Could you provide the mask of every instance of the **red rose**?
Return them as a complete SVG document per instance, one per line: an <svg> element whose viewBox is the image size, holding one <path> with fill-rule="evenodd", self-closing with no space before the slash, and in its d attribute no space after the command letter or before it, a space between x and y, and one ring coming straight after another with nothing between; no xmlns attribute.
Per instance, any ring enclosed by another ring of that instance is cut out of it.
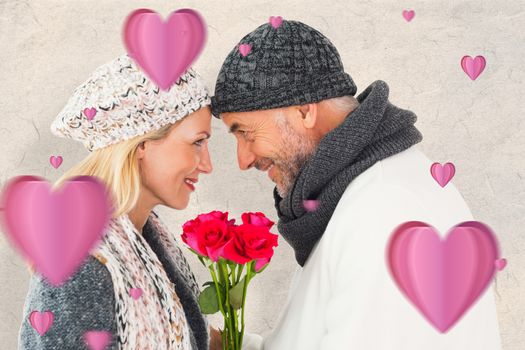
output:
<svg viewBox="0 0 525 350"><path fill-rule="evenodd" d="M261 212L246 212L248 213L243 213L241 217L242 219L243 224L250 224L258 226L264 226L268 228L269 230L274 224L274 222L270 220Z"/></svg>
<svg viewBox="0 0 525 350"><path fill-rule="evenodd" d="M230 227L227 223L221 219L208 217L204 217L202 221L198 218L187 222L183 225L183 229L182 240L198 253L208 257L213 261L217 261L218 257L222 255L225 244L231 239L231 234L228 228Z"/></svg>
<svg viewBox="0 0 525 350"><path fill-rule="evenodd" d="M231 226L232 238L224 248L223 257L240 264L244 264L252 260L256 260L255 270L258 271L269 262L274 253L273 248L278 246L278 236L269 232L268 227L246 223L238 226Z"/></svg>
<svg viewBox="0 0 525 350"><path fill-rule="evenodd" d="M215 210L208 213L198 215L196 219L200 222L217 219L225 222L230 225L234 223L236 219L228 220L228 212L224 212L218 211Z"/></svg>

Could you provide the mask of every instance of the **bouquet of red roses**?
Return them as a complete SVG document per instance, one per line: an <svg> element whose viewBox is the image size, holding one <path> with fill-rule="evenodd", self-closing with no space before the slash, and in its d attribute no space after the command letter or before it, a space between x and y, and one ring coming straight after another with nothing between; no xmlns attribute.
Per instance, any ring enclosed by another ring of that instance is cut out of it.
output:
<svg viewBox="0 0 525 350"><path fill-rule="evenodd" d="M224 319L224 328L221 333L223 349L238 350L242 348L243 337L245 328L244 315L244 310L248 285L253 277L265 269L274 253L273 248L278 245L278 236L270 232L273 222L260 212L247 212L242 214L242 224L236 226L235 219L228 220L228 212L212 211L213 212L198 215L195 219L187 221L183 226L182 239L198 257L202 264L208 268L211 274L212 281L204 283L205 288L198 297L201 310L204 314L213 314L220 311Z"/></svg>

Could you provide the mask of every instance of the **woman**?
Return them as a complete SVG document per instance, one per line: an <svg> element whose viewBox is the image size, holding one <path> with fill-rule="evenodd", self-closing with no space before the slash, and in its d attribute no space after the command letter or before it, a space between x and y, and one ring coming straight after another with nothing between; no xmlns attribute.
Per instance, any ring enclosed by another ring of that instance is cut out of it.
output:
<svg viewBox="0 0 525 350"><path fill-rule="evenodd" d="M92 153L66 173L55 183L55 188L71 177L79 175L96 176L105 183L113 197L114 210L103 239L73 276L59 287L52 286L36 272L32 276L24 308L24 317L19 336L19 348L24 349L87 349L84 336L87 331L105 331L111 333L111 342L106 349L204 349L220 347L220 334L210 328L198 305L198 286L188 264L174 239L152 209L159 204L180 210L185 208L201 174L209 174L213 170L206 143L211 133L210 97L202 80L190 67L168 91L159 90L126 54L94 70L92 77L79 86L51 126L51 131L56 135L79 141ZM42 336L32 327L29 320L32 311L53 312L54 320L48 331Z"/></svg>

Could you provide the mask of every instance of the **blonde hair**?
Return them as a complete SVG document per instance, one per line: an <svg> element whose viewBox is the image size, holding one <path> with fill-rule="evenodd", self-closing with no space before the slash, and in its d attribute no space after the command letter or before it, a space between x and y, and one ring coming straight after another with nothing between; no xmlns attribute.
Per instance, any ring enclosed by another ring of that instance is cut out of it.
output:
<svg viewBox="0 0 525 350"><path fill-rule="evenodd" d="M53 189L55 189L63 184L66 180L76 176L95 176L105 184L113 200L113 210L112 217L114 218L130 211L136 204L139 197L141 186L141 180L140 171L136 157L135 157L138 146L143 142L149 140L159 140L165 137L168 133L173 125L177 125L179 121L174 124L169 124L157 130L126 140L93 151L88 156L64 173L53 185Z"/></svg>

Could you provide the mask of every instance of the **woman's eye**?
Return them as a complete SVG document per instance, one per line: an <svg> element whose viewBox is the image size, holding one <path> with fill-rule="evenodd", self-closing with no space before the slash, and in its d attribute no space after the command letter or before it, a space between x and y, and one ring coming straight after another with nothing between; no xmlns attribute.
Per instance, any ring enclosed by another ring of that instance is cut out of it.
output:
<svg viewBox="0 0 525 350"><path fill-rule="evenodd" d="M193 143L198 146L202 146L203 142L207 139L200 139L202 140L198 140Z"/></svg>

